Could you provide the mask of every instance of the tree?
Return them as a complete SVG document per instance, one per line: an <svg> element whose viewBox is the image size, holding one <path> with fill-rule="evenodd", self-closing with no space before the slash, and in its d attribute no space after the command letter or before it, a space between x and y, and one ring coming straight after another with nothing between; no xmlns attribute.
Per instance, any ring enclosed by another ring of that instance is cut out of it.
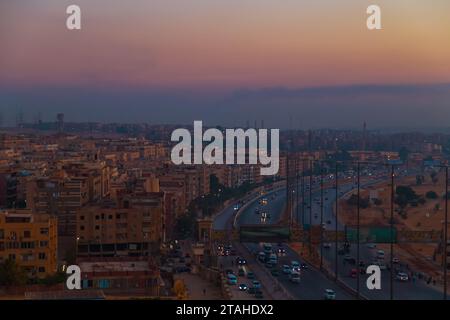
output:
<svg viewBox="0 0 450 320"><path fill-rule="evenodd" d="M398 186L396 189L396 193L398 197L402 197L408 202L418 199L418 196L412 188L408 186Z"/></svg>
<svg viewBox="0 0 450 320"><path fill-rule="evenodd" d="M358 195L353 194L347 201L347 204L353 206L357 206L358 204ZM366 198L360 198L359 203L360 208L364 209L369 207L369 199L368 197Z"/></svg>
<svg viewBox="0 0 450 320"><path fill-rule="evenodd" d="M217 194L221 188L223 188L224 187L220 184L219 180L215 174L211 174L210 177L210 193L215 194Z"/></svg>
<svg viewBox="0 0 450 320"><path fill-rule="evenodd" d="M407 186L398 186L396 189L396 194L395 203L399 206L401 210L400 213L402 213L409 203L416 201L418 198L417 194L415 192L411 187Z"/></svg>
<svg viewBox="0 0 450 320"><path fill-rule="evenodd" d="M437 172L436 171L432 171L430 174L430 177L434 185L435 184L438 182Z"/></svg>
<svg viewBox="0 0 450 320"><path fill-rule="evenodd" d="M27 280L27 276L25 271L12 260L8 259L0 265L0 285L7 286L18 286L26 284Z"/></svg>
<svg viewBox="0 0 450 320"><path fill-rule="evenodd" d="M437 199L438 197L437 193L433 191L428 191L425 196L427 197L425 198L432 199Z"/></svg>
<svg viewBox="0 0 450 320"><path fill-rule="evenodd" d="M181 216L176 220L175 225L174 231L178 239L185 239L193 236L195 232L196 222L196 216L193 212L189 212Z"/></svg>

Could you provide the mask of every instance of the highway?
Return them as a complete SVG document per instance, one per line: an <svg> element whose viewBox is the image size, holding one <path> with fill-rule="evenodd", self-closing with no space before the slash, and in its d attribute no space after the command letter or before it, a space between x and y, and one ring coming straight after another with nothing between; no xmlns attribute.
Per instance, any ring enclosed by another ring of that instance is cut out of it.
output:
<svg viewBox="0 0 450 320"><path fill-rule="evenodd" d="M353 298L351 294L337 285L334 281L329 279L318 270L311 268L303 272L302 279L300 284L290 282L287 276L282 274L275 278L271 275L267 276L269 270L261 270L266 268L256 260L255 255L260 249L261 244L251 243L243 243L242 245L250 252L249 259L249 264L259 281L262 277L271 278L266 281L261 281L264 285L268 282L278 282L294 299L309 300L314 300L323 299L324 295L325 289L331 289L335 290L337 299L347 300ZM286 189L282 189L255 198L239 215L237 221L237 226L247 224L272 224L277 222L280 218L286 202ZM279 267L294 260L304 263L304 261L291 249L287 245L283 245L286 253L280 257ZM214 223L215 227L227 228L226 218L231 219L234 213L234 208L226 208ZM261 214L254 213L256 208L260 208L272 215L266 222L261 222ZM258 201L263 198L269 199L267 205L261 206ZM238 282L243 281L248 284L248 280L240 276ZM218 261L224 261L225 257L221 257ZM243 255L243 251L238 254ZM227 226L231 228L231 224ZM226 269L224 265L221 266Z"/></svg>
<svg viewBox="0 0 450 320"><path fill-rule="evenodd" d="M285 288L291 292L296 299L320 299L323 294L324 287L336 290L338 299L351 298L346 291L340 289L334 282L323 276L321 272L309 269L303 276L300 285L290 283L287 277L280 276L279 281ZM417 299L442 299L442 292L421 280L401 282L394 279L394 299L404 300ZM362 297L369 299L390 299L390 271L382 270L381 290L369 290L366 285L367 275L360 274L360 290ZM336 200L335 189L329 188L324 190L324 204L323 219L326 229L331 230L335 229L334 205ZM270 198L265 210L272 215L271 219L264 223L275 223L279 218L284 208L286 196L285 189L279 191L274 199ZM356 267L344 262L344 255L338 255L338 272L339 280L356 291L357 279L350 277L351 269ZM260 217L254 210L260 205L256 202L239 214L238 225L262 223ZM375 258L377 250L361 243L360 248L360 260L368 264ZM330 271L334 271L335 265L335 247L334 242L329 249L323 249L324 255L324 262L328 267ZM312 224L320 225L320 203L312 200ZM281 257L279 265L292 260L301 261L300 257L285 245L287 253L286 257ZM340 197L354 189L354 182L350 181L339 186L338 193ZM309 203L309 191L305 192L304 223L309 224L310 211L307 207ZM356 258L356 244L352 244L349 253L352 258ZM244 244L252 251L258 251L257 244ZM361 184L363 186L380 182L380 180L372 179ZM320 190L313 190L312 198L317 200L320 196ZM386 252L385 261L390 262L389 252ZM343 230L344 226L338 222L338 229ZM301 220L301 201L298 210ZM294 217L296 217L297 208L294 207ZM398 266L398 271L407 271Z"/></svg>

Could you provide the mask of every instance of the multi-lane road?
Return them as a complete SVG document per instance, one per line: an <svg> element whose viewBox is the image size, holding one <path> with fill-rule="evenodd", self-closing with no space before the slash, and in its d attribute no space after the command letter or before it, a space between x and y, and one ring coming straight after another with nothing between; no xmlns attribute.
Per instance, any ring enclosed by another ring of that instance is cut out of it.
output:
<svg viewBox="0 0 450 320"><path fill-rule="evenodd" d="M350 293L349 287L356 292L357 284L357 279L350 276L352 269L359 268L344 261L345 255L337 255L339 285L320 271L310 266L302 272L301 282L297 284L290 282L287 276L280 273L276 280L294 299L323 299L325 289L335 289L337 299L351 299L356 297ZM232 222L237 227L243 225L270 224L278 222L285 208L286 200L286 189L279 189L275 192L254 198L252 202L247 204L246 208L240 211L236 219L233 219L235 212L233 207L226 209L216 219L214 225L216 229L232 228ZM323 216L321 218L321 207L320 203L321 193L316 184L313 185L311 204L311 210L308 206L310 202L308 189L304 194L306 205L301 205L301 196L297 207L293 206L294 218L300 219L299 223L310 224L310 215L313 225L320 225L322 220L326 229L333 231L336 227L335 222L334 207L336 200L336 190L329 187L324 189ZM420 280L401 282L394 279L393 293L394 299L442 299L442 293L430 284ZM391 295L390 276L390 270L383 270L381 278L381 290L369 290L366 285L367 274L360 274L359 279L360 297L368 299L390 299ZM324 263L329 271L335 270L336 254L333 243L330 248L323 248L323 255ZM361 243L359 252L360 258L366 265L371 263L376 255L377 249ZM288 245L283 244L286 253L279 257L278 267L289 263L293 260L304 262ZM337 194L341 197L354 189L354 181L349 181L340 184ZM244 245L250 252L255 253L261 250L261 244L245 243ZM270 218L262 221L260 214L254 213L258 207L270 214ZM363 179L362 186L381 182L378 178ZM356 245L352 243L349 254L353 259L357 257ZM258 201L263 197L268 200L267 205L261 206ZM344 225L338 221L338 229L343 231ZM390 262L389 252L386 252L385 261ZM303 209L305 214L295 214L302 211ZM256 254L253 256L256 263ZM275 248L278 244L273 244Z"/></svg>

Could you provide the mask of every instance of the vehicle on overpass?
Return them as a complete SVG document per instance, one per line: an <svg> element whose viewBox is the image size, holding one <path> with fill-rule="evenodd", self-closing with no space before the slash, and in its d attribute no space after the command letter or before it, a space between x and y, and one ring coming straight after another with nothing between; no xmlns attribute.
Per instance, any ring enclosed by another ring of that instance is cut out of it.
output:
<svg viewBox="0 0 450 320"><path fill-rule="evenodd" d="M237 277L233 274L228 274L227 277L227 283L230 285L236 285L237 283Z"/></svg>
<svg viewBox="0 0 450 320"><path fill-rule="evenodd" d="M336 298L336 294L334 290L330 289L326 289L325 291L324 298L326 300L335 300Z"/></svg>
<svg viewBox="0 0 450 320"><path fill-rule="evenodd" d="M267 256L268 255L272 254L272 245L270 244L264 244L263 246L264 252Z"/></svg>
<svg viewBox="0 0 450 320"><path fill-rule="evenodd" d="M291 273L289 275L289 280L294 283L299 283L300 281L300 272L296 270L292 269Z"/></svg>

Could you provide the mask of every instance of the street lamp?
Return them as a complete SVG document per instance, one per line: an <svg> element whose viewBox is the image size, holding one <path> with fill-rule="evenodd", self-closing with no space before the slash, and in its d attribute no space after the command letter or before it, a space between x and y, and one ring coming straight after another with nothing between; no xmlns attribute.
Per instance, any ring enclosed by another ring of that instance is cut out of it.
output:
<svg viewBox="0 0 450 320"><path fill-rule="evenodd" d="M75 250L76 248L75 255L75 262L76 262L78 254L78 246L80 238L80 237L77 236L76 239L76 246Z"/></svg>

